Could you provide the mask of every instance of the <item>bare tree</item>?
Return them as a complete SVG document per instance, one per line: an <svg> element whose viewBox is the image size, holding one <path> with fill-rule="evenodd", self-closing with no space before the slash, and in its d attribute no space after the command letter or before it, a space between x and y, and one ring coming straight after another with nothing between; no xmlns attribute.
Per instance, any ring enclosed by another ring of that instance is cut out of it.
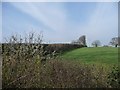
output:
<svg viewBox="0 0 120 90"><path fill-rule="evenodd" d="M86 46L86 38L84 34L83 36L81 36L78 40L74 40L70 43L72 44L76 44Z"/></svg>
<svg viewBox="0 0 120 90"><path fill-rule="evenodd" d="M97 47L101 45L101 42L98 40L94 40L96 41L93 41L92 45L95 47Z"/></svg>
<svg viewBox="0 0 120 90"><path fill-rule="evenodd" d="M78 43L81 45L87 46L86 45L86 38L84 34L83 36L82 36L78 39Z"/></svg>
<svg viewBox="0 0 120 90"><path fill-rule="evenodd" d="M115 46L116 48L119 44L120 47L120 37L113 37L110 42L110 44Z"/></svg>

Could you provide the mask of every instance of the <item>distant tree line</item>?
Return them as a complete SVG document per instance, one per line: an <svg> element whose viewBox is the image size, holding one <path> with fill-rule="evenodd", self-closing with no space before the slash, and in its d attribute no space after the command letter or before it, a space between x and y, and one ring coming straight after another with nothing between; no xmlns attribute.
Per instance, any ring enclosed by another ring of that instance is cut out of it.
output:
<svg viewBox="0 0 120 90"><path fill-rule="evenodd" d="M111 45L116 47L120 46L120 37L114 37L110 40L109 45ZM92 46L96 47L101 46L101 42L98 40L96 40L92 42ZM106 46L108 45L103 45Z"/></svg>
<svg viewBox="0 0 120 90"><path fill-rule="evenodd" d="M78 38L80 39L74 40L70 43L72 44L82 45L86 47L87 47L86 40L86 36L85 35L82 35L82 36ZM117 47L120 46L120 37L113 37L108 44L109 45L104 45L104 47L108 47L106 46L110 45ZM98 47L102 45L100 41L101 40L95 40L90 44L94 47Z"/></svg>

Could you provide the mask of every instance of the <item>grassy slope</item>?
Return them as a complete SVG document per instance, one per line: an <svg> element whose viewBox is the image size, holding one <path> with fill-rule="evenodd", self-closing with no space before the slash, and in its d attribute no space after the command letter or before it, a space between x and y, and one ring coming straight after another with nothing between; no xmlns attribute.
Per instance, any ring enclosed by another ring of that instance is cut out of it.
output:
<svg viewBox="0 0 120 90"><path fill-rule="evenodd" d="M99 47L95 48L82 48L73 50L69 52L64 53L62 56L63 59L70 60L77 60L88 63L98 63L99 65L99 63L110 65L119 63L118 62L118 48L108 47Z"/></svg>

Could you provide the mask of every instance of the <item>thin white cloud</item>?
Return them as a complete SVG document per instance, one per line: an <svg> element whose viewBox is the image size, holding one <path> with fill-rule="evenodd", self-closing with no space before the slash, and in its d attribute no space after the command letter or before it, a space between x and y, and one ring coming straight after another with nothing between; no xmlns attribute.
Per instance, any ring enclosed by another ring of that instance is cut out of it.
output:
<svg viewBox="0 0 120 90"><path fill-rule="evenodd" d="M46 26L51 29L56 31L60 30L58 31L62 30L65 25L66 20L65 22L65 20L66 16L64 15L66 15L64 11L64 10L61 9L59 5L58 7L57 5L53 7L53 6L48 3L38 3L38 5L34 3L21 3L23 4L19 3L12 3L12 5L13 5L17 8L31 16L40 22L41 22Z"/></svg>
<svg viewBox="0 0 120 90"><path fill-rule="evenodd" d="M89 46L91 42L92 44L92 41L97 39L101 41L104 44L108 44L109 40L113 37L118 34L118 16L117 3L99 3L97 6L97 7L94 13L92 13L92 15L89 21L88 20L88 25L86 24L83 26L78 26L77 29L78 27L78 32L81 34L86 34L87 36L88 42Z"/></svg>
<svg viewBox="0 0 120 90"><path fill-rule="evenodd" d="M43 32L44 32L44 36L47 42L50 41L56 41L60 42L64 41L63 42L67 40L65 38L68 36L64 34L68 31L68 26L69 28L68 24L69 22L67 20L67 14L65 10L64 11L64 6L61 6L64 4L53 4L55 5L48 3L10 3L14 6L23 12L31 16L37 20L41 23L44 24L45 27L44 28L42 27L43 28L40 27ZM46 31L46 27L48 28ZM32 27L35 28L37 27Z"/></svg>

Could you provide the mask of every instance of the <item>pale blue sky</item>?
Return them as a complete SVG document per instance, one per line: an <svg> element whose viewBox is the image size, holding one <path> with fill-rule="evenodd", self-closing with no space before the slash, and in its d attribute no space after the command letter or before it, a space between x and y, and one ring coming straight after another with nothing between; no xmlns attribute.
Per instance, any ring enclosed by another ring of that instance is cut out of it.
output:
<svg viewBox="0 0 120 90"><path fill-rule="evenodd" d="M75 2L77 3L69 2L49 2L42 3L44 2L31 3L33 2L15 3L11 2L7 3L3 2L5 3L2 3L2 33L3 37L10 36L10 35L15 33L22 34L24 37L25 33L27 33L31 31L36 31L34 32L38 33L43 30L43 36L44 42L49 42L53 43L62 42L70 42L77 39L82 35L86 35L88 45L89 45L95 40L99 40L104 44L108 44L108 43L112 37L114 37L118 35L118 6L117 2L95 2Z"/></svg>

